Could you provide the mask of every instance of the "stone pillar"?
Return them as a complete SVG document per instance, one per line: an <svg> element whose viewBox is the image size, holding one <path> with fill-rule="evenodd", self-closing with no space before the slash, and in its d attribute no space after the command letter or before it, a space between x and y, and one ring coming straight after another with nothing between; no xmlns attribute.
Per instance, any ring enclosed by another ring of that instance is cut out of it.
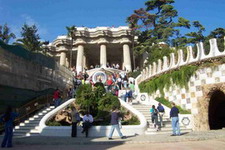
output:
<svg viewBox="0 0 225 150"><path fill-rule="evenodd" d="M85 53L83 56L83 68L87 68L87 61Z"/></svg>
<svg viewBox="0 0 225 150"><path fill-rule="evenodd" d="M60 65L65 66L66 64L66 52L64 50L62 53L61 51L60 60Z"/></svg>
<svg viewBox="0 0 225 150"><path fill-rule="evenodd" d="M67 57L66 60L66 67L69 68L69 61Z"/></svg>
<svg viewBox="0 0 225 150"><path fill-rule="evenodd" d="M83 71L83 60L84 50L84 46L82 45L78 45L77 56L76 70L78 74L80 71Z"/></svg>
<svg viewBox="0 0 225 150"><path fill-rule="evenodd" d="M105 44L101 44L100 47L100 67L102 68L106 68L107 61L107 57L106 46Z"/></svg>
<svg viewBox="0 0 225 150"><path fill-rule="evenodd" d="M128 72L132 71L131 64L131 62L130 49L128 44L123 44L123 59L124 63L123 61L124 67L125 67L127 72Z"/></svg>

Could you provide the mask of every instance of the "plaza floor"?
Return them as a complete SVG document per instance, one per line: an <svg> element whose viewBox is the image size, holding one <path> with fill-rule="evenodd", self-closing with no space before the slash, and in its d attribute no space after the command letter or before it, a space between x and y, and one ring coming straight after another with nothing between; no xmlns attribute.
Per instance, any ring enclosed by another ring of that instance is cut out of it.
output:
<svg viewBox="0 0 225 150"><path fill-rule="evenodd" d="M121 139L116 137L115 136L113 140L109 140L105 137L97 138L88 138L80 137L76 138L66 137L46 137L38 136L18 138L13 139L14 147L10 149L27 150L52 150L50 149L59 150L91 150L89 149L98 150L118 150L116 149L123 150L155 150L153 149L162 150L225 150L225 130L216 130L218 131L199 132L185 133L181 136L170 136L169 134L159 135L140 135L127 137L127 139ZM0 138L2 141L2 136Z"/></svg>

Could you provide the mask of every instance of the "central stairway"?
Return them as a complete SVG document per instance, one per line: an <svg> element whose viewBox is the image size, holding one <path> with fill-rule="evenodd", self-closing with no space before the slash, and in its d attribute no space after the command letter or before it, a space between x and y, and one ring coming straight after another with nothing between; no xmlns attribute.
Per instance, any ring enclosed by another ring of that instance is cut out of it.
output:
<svg viewBox="0 0 225 150"><path fill-rule="evenodd" d="M150 108L152 106L140 104L133 104L132 107L133 107L141 113L143 114L147 121L148 128L147 129L145 133L146 135L157 134L172 134L172 127L171 122L169 116L167 116L166 113L163 117L163 122L164 126L160 129L162 130L157 131L157 130L154 126L151 121ZM180 124L181 135L183 133L191 132L191 129L188 129L184 126L183 126Z"/></svg>
<svg viewBox="0 0 225 150"><path fill-rule="evenodd" d="M51 110L55 108L54 106L50 106L50 107L44 109L35 114L33 117L31 117L23 122L24 123L21 123L17 126L15 126L14 131L14 136L21 137L30 136L34 136L39 135L39 124L40 120L44 117L44 115L51 111Z"/></svg>

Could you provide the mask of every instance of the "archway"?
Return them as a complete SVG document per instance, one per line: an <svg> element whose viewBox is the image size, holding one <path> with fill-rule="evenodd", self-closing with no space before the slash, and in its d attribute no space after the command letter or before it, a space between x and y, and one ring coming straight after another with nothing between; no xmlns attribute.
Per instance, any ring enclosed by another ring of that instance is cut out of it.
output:
<svg viewBox="0 0 225 150"><path fill-rule="evenodd" d="M216 129L223 129L221 128L225 127L225 95L222 91L218 90L217 90L213 92L210 99L209 104L208 114L209 120L209 126L211 130Z"/></svg>

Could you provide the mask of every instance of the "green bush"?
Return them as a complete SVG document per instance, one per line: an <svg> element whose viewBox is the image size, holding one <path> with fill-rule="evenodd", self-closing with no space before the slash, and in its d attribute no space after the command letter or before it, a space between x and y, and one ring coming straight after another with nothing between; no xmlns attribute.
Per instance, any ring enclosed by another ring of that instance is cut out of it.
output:
<svg viewBox="0 0 225 150"><path fill-rule="evenodd" d="M128 120L123 121L122 119L121 123L123 125L139 125L140 123L140 122L136 116L132 116L132 118Z"/></svg>
<svg viewBox="0 0 225 150"><path fill-rule="evenodd" d="M46 122L46 125L49 126L62 126L61 123L54 120L50 120Z"/></svg>
<svg viewBox="0 0 225 150"><path fill-rule="evenodd" d="M172 108L172 106L171 102L168 101L170 100L168 100L163 97L159 97L155 98L155 100L166 106L170 108ZM191 114L191 112L180 107L181 106L176 106L179 110L180 114Z"/></svg>
<svg viewBox="0 0 225 150"><path fill-rule="evenodd" d="M141 73L141 71L139 69L138 71L130 72L128 73L128 77L130 77L137 78Z"/></svg>

